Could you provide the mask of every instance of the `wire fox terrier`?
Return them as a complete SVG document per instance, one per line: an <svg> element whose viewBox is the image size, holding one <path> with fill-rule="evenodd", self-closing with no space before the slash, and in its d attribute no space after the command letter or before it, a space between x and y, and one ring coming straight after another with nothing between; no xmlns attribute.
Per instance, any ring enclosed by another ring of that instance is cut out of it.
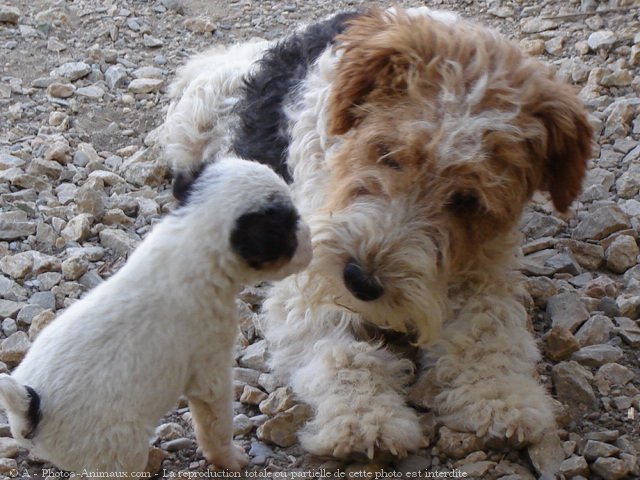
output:
<svg viewBox="0 0 640 480"><path fill-rule="evenodd" d="M43 330L12 375L0 375L0 405L6 409L13 437L39 457L50 461L60 468L77 472L125 472L132 476L144 471L148 456L148 441L161 416L168 412L182 393L187 396L197 439L208 462L237 471L249 461L243 449L232 442L232 352L238 332L235 297L241 284L281 279L307 266L312 255L308 227L299 217L284 181L265 165L237 159L222 159L206 167L192 183L182 205L153 229L121 270L68 309Z"/></svg>
<svg viewBox="0 0 640 480"><path fill-rule="evenodd" d="M407 405L407 388L416 363L396 353L387 340L394 334L420 346L424 355L417 365L426 378L422 403L435 411L442 422L456 430L473 432L485 439L519 445L534 443L555 427L551 398L533 376L540 355L527 323L517 262L519 217L535 191L547 191L556 208L564 213L579 193L591 150L592 131L584 108L572 88L555 79L549 69L494 32L451 13L424 8L346 12L305 27L278 42L256 41L210 50L193 58L178 71L164 128L167 153L179 171L173 187L177 196L206 160L230 152L269 164L291 184L295 202L312 231L313 259L308 269L274 285L265 303L262 318L265 336L271 345L273 370L287 380L300 399L314 407L315 417L299 432L302 445L312 453L342 457L363 453L372 457L377 448L399 455L421 447L423 436L416 411Z"/></svg>

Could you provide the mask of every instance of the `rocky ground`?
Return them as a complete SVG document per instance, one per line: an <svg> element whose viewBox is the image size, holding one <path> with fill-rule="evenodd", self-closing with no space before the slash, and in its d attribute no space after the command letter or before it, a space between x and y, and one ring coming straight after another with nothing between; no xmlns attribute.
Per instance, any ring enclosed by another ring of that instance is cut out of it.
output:
<svg viewBox="0 0 640 480"><path fill-rule="evenodd" d="M252 457L246 478L277 478L295 472L317 475L336 471L363 478L411 476L410 472L467 471L467 478L526 480L537 478L541 462L560 462L560 475L569 480L639 478L640 410L640 273L638 239L640 228L640 122L637 118L640 105L640 2L496 0L478 1L434 0L430 5L452 9L497 28L530 53L556 66L559 75L577 86L592 115L598 143L584 192L571 215L560 218L543 198L535 200L522 222L524 262L534 328L545 356L539 367L540 377L558 401L562 446L552 452L485 450L472 435L454 432L437 424L427 411L422 415L431 446L403 460L383 459L375 463L343 463L308 456L296 445L295 430L310 413L265 370L266 350L251 309L260 304L260 290L245 291L242 305L245 312L237 354L235 436ZM161 124L167 104L166 88L176 68L192 54L212 44L225 44L257 36L275 39L302 21L316 19L337 9L373 3L360 0L317 1L239 0L79 1L15 0L0 5L0 334L0 371L10 371L23 357L35 335L62 310L118 269L154 222L173 207L168 168L158 148L155 128ZM163 477L189 472L194 476L212 475L195 444L187 407L180 403L157 430L150 468ZM6 418L0 417L0 476L59 476L49 465L31 457L11 440Z"/></svg>

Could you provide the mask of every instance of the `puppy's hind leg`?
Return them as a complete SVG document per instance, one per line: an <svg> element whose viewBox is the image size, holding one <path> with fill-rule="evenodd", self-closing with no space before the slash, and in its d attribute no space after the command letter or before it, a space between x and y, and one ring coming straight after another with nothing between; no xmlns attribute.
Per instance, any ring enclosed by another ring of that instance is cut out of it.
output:
<svg viewBox="0 0 640 480"><path fill-rule="evenodd" d="M233 432L232 421L233 417L232 394L232 377L230 367L218 367L215 385L205 389L198 389L191 393L187 392L187 396L197 440L207 461L222 468L234 471L239 471L248 463L249 459L243 448L233 443ZM209 373L215 369L204 368L203 370Z"/></svg>

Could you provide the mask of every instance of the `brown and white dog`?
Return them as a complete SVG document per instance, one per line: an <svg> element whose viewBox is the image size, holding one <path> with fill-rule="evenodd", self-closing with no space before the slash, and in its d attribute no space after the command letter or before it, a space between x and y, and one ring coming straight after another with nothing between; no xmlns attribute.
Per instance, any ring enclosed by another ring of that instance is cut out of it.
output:
<svg viewBox="0 0 640 480"><path fill-rule="evenodd" d="M171 90L173 99L164 128L167 153L178 173L173 187L177 197L202 164L228 152L267 163L291 183L297 205L312 229L314 257L309 269L274 285L264 306L263 327L271 346L273 371L285 377L300 399L314 407L315 415L299 435L304 447L314 453L346 457L359 452L372 456L377 448L401 455L421 447L422 433L416 412L407 405L406 385L416 365L395 353L384 341L389 332L401 332L407 341L417 342L431 366L419 365L429 380L423 403L432 407L444 423L457 430L474 432L487 440L507 440L516 446L536 441L555 427L550 397L532 375L540 355L528 329L517 268L518 221L534 191L548 192L556 208L564 213L579 193L591 149L592 131L585 110L572 88L557 81L546 67L491 30L459 18L456 14L423 8L342 13L302 29L279 42L256 41L208 51L190 60L179 72Z"/></svg>

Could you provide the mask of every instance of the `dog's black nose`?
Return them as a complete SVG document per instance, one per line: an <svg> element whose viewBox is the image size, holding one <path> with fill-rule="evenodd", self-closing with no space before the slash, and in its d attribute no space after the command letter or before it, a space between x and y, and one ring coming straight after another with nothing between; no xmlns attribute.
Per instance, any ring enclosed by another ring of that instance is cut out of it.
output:
<svg viewBox="0 0 640 480"><path fill-rule="evenodd" d="M366 273L356 261L352 260L345 265L343 275L344 283L348 290L357 298L363 301L373 301L380 297L384 292L382 285L370 274Z"/></svg>

